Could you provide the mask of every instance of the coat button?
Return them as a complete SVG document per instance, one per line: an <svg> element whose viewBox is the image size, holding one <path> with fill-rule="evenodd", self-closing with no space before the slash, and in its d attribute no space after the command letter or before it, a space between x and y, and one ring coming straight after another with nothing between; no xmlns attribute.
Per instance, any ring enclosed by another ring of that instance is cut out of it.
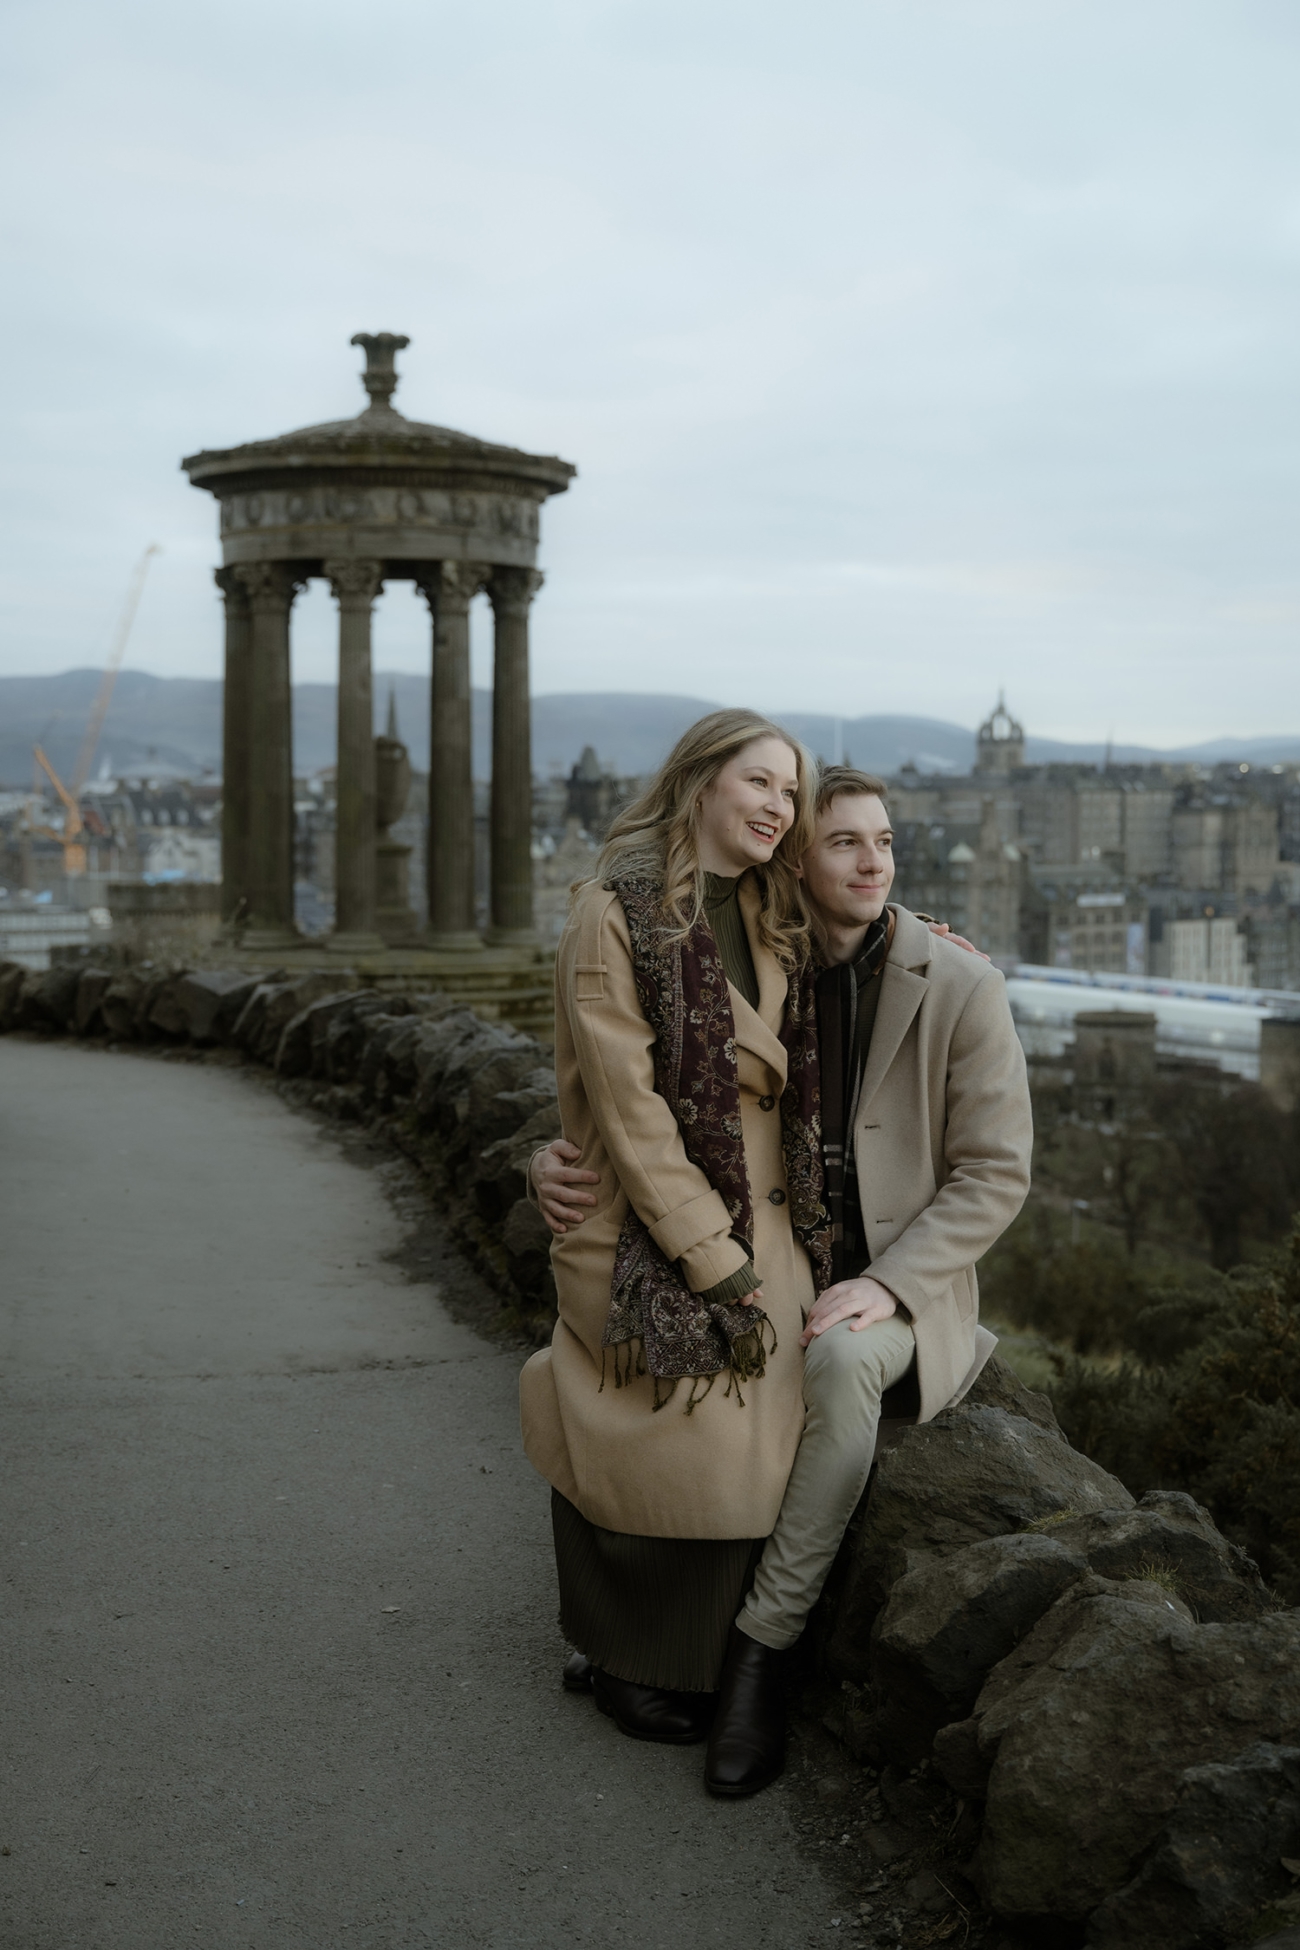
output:
<svg viewBox="0 0 1300 1950"><path fill-rule="evenodd" d="M775 1106L776 1098L771 1095L764 1095L759 1100L759 1108L765 1112L770 1112Z"/></svg>
<svg viewBox="0 0 1300 1950"><path fill-rule="evenodd" d="M774 1205L779 1206L785 1203L786 1195L783 1190L776 1188L769 1192L768 1197L769 1201Z"/></svg>

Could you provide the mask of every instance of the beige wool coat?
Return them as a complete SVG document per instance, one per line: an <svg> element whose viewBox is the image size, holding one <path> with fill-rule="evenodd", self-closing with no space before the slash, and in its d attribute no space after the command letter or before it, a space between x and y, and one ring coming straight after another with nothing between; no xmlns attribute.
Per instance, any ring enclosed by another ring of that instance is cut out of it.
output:
<svg viewBox="0 0 1300 1950"><path fill-rule="evenodd" d="M530 1358L520 1380L524 1445L531 1461L593 1524L628 1534L689 1538L764 1538L774 1525L803 1426L801 1327L814 1295L810 1261L791 1230L778 1102L786 1080L786 1054L779 1040L787 989L785 972L756 937L757 890L742 879L740 897L760 992L756 1010L732 987L744 1145L755 1214L754 1258L777 1341L762 1378L743 1385L744 1407L722 1377L687 1416L687 1383L656 1413L649 1376L615 1388L612 1355L601 1365L616 1243L631 1199L664 1254L680 1262L690 1288L701 1292L739 1270L746 1263L720 1196L687 1157L675 1118L654 1084L653 1034L637 999L628 928L618 896L593 883L580 892L556 953L556 1071L565 1136L582 1150L581 1165L599 1174L595 1209L551 1246L560 1315L550 1346Z"/></svg>
<svg viewBox="0 0 1300 1950"><path fill-rule="evenodd" d="M979 1324L975 1264L1017 1215L1030 1185L1032 1117L1024 1055L1012 1021L1002 974L988 963L933 934L914 914L891 903L895 918L869 1050L853 1119L854 1153L872 1276L886 1286L912 1315L916 1342L921 1421L928 1421L967 1391L997 1343Z"/></svg>

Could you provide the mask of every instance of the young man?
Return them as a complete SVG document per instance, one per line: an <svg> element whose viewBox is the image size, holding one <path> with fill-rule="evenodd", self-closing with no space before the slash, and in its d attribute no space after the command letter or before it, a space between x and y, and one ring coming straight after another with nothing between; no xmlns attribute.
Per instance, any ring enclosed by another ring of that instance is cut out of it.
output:
<svg viewBox="0 0 1300 1950"><path fill-rule="evenodd" d="M754 1793L781 1772L785 1729L776 1675L779 1654L799 1637L865 1486L875 1452L882 1395L914 1375L911 1413L925 1422L966 1393L996 1343L979 1324L975 1265L1019 1211L1028 1189L1032 1126L1024 1061L999 972L899 905L886 905L895 873L883 782L845 766L821 775L814 840L801 865L825 965L817 987L826 1186L835 1238L835 1279L807 1314L803 1336L806 1424L780 1512L732 1634L708 1750L706 1784L718 1795ZM560 1141L534 1158L531 1173L543 1214L556 1232L581 1221L591 1175L574 1168L575 1148Z"/></svg>

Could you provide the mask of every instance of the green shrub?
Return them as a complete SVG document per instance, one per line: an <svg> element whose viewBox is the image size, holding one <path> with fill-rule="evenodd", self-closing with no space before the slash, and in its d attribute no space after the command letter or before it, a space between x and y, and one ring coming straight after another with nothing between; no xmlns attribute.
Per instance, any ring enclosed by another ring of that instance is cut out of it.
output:
<svg viewBox="0 0 1300 1950"><path fill-rule="evenodd" d="M1300 1220L1284 1246L1210 1287L1181 1297L1166 1293L1133 1313L1127 1336L1151 1355L1184 1342L1168 1365L1145 1365L1131 1355L1112 1373L1074 1357L1064 1363L1052 1397L1069 1440L1115 1474L1137 1495L1156 1487L1186 1490L1208 1507L1223 1532L1249 1549L1272 1584L1292 1603L1300 1602Z"/></svg>

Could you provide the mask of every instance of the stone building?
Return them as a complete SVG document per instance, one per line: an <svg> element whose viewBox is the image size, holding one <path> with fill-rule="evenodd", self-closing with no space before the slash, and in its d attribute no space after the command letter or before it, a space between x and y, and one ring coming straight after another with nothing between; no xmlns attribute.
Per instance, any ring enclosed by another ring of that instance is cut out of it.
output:
<svg viewBox="0 0 1300 1950"><path fill-rule="evenodd" d="M1018 848L1001 837L995 803L988 799L978 826L895 819L896 892L903 904L947 922L1000 964L1020 959L1020 904L1024 865Z"/></svg>
<svg viewBox="0 0 1300 1950"><path fill-rule="evenodd" d="M1178 887L1241 896L1266 893L1277 876L1280 864L1278 808L1240 788L1194 785L1181 790L1172 813L1173 874Z"/></svg>

